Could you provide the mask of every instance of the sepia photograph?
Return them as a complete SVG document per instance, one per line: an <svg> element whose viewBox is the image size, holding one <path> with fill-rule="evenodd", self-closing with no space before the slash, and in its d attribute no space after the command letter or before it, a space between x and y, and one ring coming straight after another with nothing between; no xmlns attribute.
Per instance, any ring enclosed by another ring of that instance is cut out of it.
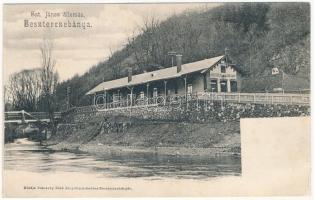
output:
<svg viewBox="0 0 314 200"><path fill-rule="evenodd" d="M136 196L161 197L192 196L227 196L308 195L310 191L310 78L310 2L247 2L157 3L86 4L79 3L67 4L3 4L3 110L3 196L8 197L132 197ZM261 181L262 186L251 186L257 179ZM270 181L278 177L277 181Z"/></svg>

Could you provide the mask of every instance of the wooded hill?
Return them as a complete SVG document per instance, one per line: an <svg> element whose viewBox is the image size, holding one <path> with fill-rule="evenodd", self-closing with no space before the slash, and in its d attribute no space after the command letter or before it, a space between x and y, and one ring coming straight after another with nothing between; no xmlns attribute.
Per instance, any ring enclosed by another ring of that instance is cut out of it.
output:
<svg viewBox="0 0 314 200"><path fill-rule="evenodd" d="M187 63L224 54L225 47L229 49L229 54L235 64L239 64L246 75L246 79L249 84L243 87L243 91L260 91L266 88L262 85L267 83L267 78L271 73L271 68L276 67L283 71L291 78L295 77L299 80L294 83L299 84L294 87L308 90L310 86L310 3L227 3L221 6L211 9L191 10L179 15L175 15L162 22L153 17L146 20L141 29L140 34L128 39L126 46L113 54L106 60L100 62L83 75L74 77L59 84L57 88L57 101L60 107L66 103L66 87L71 86L71 105L76 106L90 104L91 100L85 93L98 84L102 82L126 76L128 68L132 68L135 74L171 66L171 57L166 54L170 51L174 51L183 55L182 62ZM258 82L259 77L264 77L263 82Z"/></svg>

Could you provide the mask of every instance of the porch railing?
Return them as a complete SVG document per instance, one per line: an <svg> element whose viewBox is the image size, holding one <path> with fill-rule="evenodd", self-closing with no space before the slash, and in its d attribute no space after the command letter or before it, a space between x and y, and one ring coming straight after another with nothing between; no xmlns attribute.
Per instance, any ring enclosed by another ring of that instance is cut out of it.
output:
<svg viewBox="0 0 314 200"><path fill-rule="evenodd" d="M297 94L285 93L287 94L279 93L202 93L202 94L198 96L208 96L205 98L209 98L212 100L217 101L221 100L225 102L240 103L244 103L265 104L274 104L295 105L310 105L310 95L308 94Z"/></svg>
<svg viewBox="0 0 314 200"><path fill-rule="evenodd" d="M201 92L197 93L182 95L161 96L150 98L144 97L131 100L129 99L112 102L103 104L99 104L73 108L67 111L67 113L73 112L78 113L106 110L127 108L130 107L134 108L138 107L149 106L160 106L180 104L192 101L197 101L216 102L218 101L222 103L241 103L264 104L274 104L293 105L297 105L310 106L310 94L297 94L265 93L221 93Z"/></svg>

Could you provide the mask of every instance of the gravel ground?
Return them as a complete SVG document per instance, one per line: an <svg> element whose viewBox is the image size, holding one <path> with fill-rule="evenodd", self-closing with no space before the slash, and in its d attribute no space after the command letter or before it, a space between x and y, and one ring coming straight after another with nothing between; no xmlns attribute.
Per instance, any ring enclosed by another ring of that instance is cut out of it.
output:
<svg viewBox="0 0 314 200"><path fill-rule="evenodd" d="M82 125L66 127L61 125L58 133L47 142L48 147L55 150L81 151L96 154L104 154L112 152L128 153L133 152L143 152L173 155L206 155L233 154L240 154L240 133L239 122L215 123L204 124L188 123L176 123L154 122L138 124L133 124L123 132L119 132L111 130L109 132L106 128L101 128L101 122Z"/></svg>

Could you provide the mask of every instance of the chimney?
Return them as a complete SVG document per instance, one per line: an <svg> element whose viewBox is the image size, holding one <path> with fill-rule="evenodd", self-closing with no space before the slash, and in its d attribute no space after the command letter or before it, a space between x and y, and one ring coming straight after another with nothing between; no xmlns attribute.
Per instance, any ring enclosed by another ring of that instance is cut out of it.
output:
<svg viewBox="0 0 314 200"><path fill-rule="evenodd" d="M128 70L128 82L131 82L132 80L132 69L130 67Z"/></svg>
<svg viewBox="0 0 314 200"><path fill-rule="evenodd" d="M181 63L182 65L182 55L178 54L177 56L176 54L176 59L177 69L177 73L181 72L182 68Z"/></svg>
<svg viewBox="0 0 314 200"><path fill-rule="evenodd" d="M225 59L226 65L228 65L229 55L229 49L227 48L225 48Z"/></svg>

